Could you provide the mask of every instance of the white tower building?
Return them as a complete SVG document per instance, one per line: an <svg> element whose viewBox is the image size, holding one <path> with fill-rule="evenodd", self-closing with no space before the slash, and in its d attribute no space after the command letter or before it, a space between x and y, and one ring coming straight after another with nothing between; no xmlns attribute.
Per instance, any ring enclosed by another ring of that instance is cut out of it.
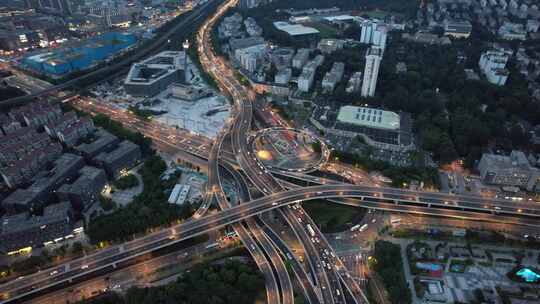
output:
<svg viewBox="0 0 540 304"><path fill-rule="evenodd" d="M364 75L361 92L361 96L365 97L369 97L374 96L377 82L378 75L380 64L382 57L382 48L372 46L368 50L366 56L366 62L364 71Z"/></svg>

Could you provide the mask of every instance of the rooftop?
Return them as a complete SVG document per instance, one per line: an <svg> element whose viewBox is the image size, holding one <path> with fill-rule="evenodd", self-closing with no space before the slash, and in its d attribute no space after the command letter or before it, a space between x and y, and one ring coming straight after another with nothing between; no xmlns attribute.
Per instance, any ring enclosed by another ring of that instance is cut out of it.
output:
<svg viewBox="0 0 540 304"><path fill-rule="evenodd" d="M340 108L337 119L338 121L355 125L368 126L368 127L391 130L399 129L400 125L400 118L398 113L365 107L349 106L344 106Z"/></svg>
<svg viewBox="0 0 540 304"><path fill-rule="evenodd" d="M316 29L311 27L307 27L303 25L299 24L291 24L287 22L279 21L273 23L275 27L279 30L287 32L289 35L294 36L304 35L317 34L320 32Z"/></svg>
<svg viewBox="0 0 540 304"><path fill-rule="evenodd" d="M133 64L125 80L125 84L131 84L152 83L180 69L183 69L183 64L186 56L185 52L166 51L160 53L141 62Z"/></svg>
<svg viewBox="0 0 540 304"><path fill-rule="evenodd" d="M63 203L55 204L45 207L42 216L30 216L25 213L8 216L2 218L1 221L0 234L7 234L14 233L30 229L36 227L42 227L48 224L58 222L68 218L68 213L71 209L71 205L68 201Z"/></svg>

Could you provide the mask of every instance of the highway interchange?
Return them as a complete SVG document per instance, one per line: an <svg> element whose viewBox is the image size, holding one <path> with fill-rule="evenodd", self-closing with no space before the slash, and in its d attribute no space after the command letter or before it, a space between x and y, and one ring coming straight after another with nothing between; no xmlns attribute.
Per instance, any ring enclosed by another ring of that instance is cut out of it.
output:
<svg viewBox="0 0 540 304"><path fill-rule="evenodd" d="M172 131L151 122L138 120L117 109L111 109L96 102L81 99L75 105L99 113L108 112L112 118L133 126L162 145L181 151L182 156L195 163L207 164L209 176L207 201L191 220L126 243L110 247L90 255L0 286L0 293L9 301L15 301L47 288L77 279L99 270L114 269L119 263L210 231L232 225L266 277L268 303L292 303L293 297L291 279L284 266L284 261L291 252L286 242L265 223L262 214L274 211L292 227L306 254L309 267L305 269L292 257L288 258L293 264L293 271L309 303L367 303L359 285L353 279L315 224L298 203L315 199L333 199L340 203L359 207L469 219L504 222L534 227L539 227L540 206L534 202L520 202L488 198L432 192L415 191L373 186L345 184L302 173L273 172L263 167L249 147L247 137L251 132L254 111L262 111L255 108L254 94L237 81L229 65L213 53L209 42L210 30L219 16L225 12L227 7L237 4L234 0L226 2L202 27L198 35L201 61L204 68L215 77L222 90L230 95L234 104L232 120L213 143L206 138L176 130ZM240 205L228 201L221 186L221 176L226 171L241 189ZM206 210L213 201L223 210L216 214L206 215ZM292 179L321 185L298 187L288 181ZM251 193L250 186L257 188L259 193ZM309 223L313 233L307 229Z"/></svg>

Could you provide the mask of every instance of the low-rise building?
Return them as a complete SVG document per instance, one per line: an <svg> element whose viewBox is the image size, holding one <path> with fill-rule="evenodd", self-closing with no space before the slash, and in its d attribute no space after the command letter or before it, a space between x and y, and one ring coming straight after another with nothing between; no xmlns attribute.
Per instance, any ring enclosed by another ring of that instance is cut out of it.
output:
<svg viewBox="0 0 540 304"><path fill-rule="evenodd" d="M465 20L461 21L453 20L449 20L445 22L445 33L443 33L447 36L450 36L456 38L468 38L470 35L472 31L472 25L469 21Z"/></svg>
<svg viewBox="0 0 540 304"><path fill-rule="evenodd" d="M14 119L13 118L3 114L0 114L0 133L1 135L3 130L3 134L7 135L21 128L22 126L20 122Z"/></svg>
<svg viewBox="0 0 540 304"><path fill-rule="evenodd" d="M5 216L0 219L0 250L8 255L30 250L33 248L41 247L50 242L57 242L66 238L72 237L74 227L72 210L70 202L63 202L61 203L52 205L45 207L41 216L34 216L24 213L9 216Z"/></svg>
<svg viewBox="0 0 540 304"><path fill-rule="evenodd" d="M84 164L82 157L72 154L67 153L62 155L54 162L54 166L51 170L39 172L36 176L35 180L27 189L18 189L3 200L1 205L4 210L10 214L22 212L32 209L34 205L42 205L50 199L54 191L59 188L62 184L72 181L77 174L78 170L82 168Z"/></svg>
<svg viewBox="0 0 540 304"><path fill-rule="evenodd" d="M343 49L344 45L344 41L339 39L322 39L318 44L317 48L323 53L326 54L330 54L338 50Z"/></svg>
<svg viewBox="0 0 540 304"><path fill-rule="evenodd" d="M190 189L190 185L176 184L173 189L168 199L169 204L183 205L188 197Z"/></svg>
<svg viewBox="0 0 540 304"><path fill-rule="evenodd" d="M480 70L485 76L488 81L493 84L501 86L505 84L509 75L509 71L505 67L509 59L509 54L505 51L493 49L482 53L479 63Z"/></svg>
<svg viewBox="0 0 540 304"><path fill-rule="evenodd" d="M500 38L507 40L525 40L527 32L523 25L523 24L514 23L508 22L504 22L500 27L498 31L498 34Z"/></svg>
<svg viewBox="0 0 540 304"><path fill-rule="evenodd" d="M318 36L321 33L316 28L305 26L301 24L291 24L287 22L282 21L278 21L273 23L274 27L279 30L286 32L290 36L296 39L302 39L300 40L310 39Z"/></svg>
<svg viewBox="0 0 540 304"><path fill-rule="evenodd" d="M248 48L254 46L260 45L264 45L266 44L265 40L261 37L247 37L249 38L230 39L229 43L229 47L232 55L236 55L236 50Z"/></svg>
<svg viewBox="0 0 540 304"><path fill-rule="evenodd" d="M8 114L10 117L21 122L23 122L28 126L33 128L37 128L42 126L48 123L53 122L61 118L63 114L59 106L50 104L48 101L40 100L11 110Z"/></svg>
<svg viewBox="0 0 540 304"><path fill-rule="evenodd" d="M98 129L98 131L94 133L95 140L89 143L84 143L76 147L75 146L75 150L85 157L86 160L89 161L99 154L105 152L112 150L120 141L117 137L108 132L103 129Z"/></svg>
<svg viewBox="0 0 540 304"><path fill-rule="evenodd" d="M82 117L73 123L67 125L57 130L57 135L58 139L68 147L72 147L76 145L79 141L79 140L83 138L89 134L95 131L95 126L94 128L93 120L87 117Z"/></svg>
<svg viewBox="0 0 540 304"><path fill-rule="evenodd" d="M141 156L141 151L139 147L135 144L129 141L122 141L115 149L110 152L103 152L94 158L97 163L104 168L108 175L112 177L116 177L122 172L127 170L132 167L140 160Z"/></svg>
<svg viewBox="0 0 540 304"><path fill-rule="evenodd" d="M539 182L540 174L540 170L532 166L524 153L520 151L512 151L509 156L490 154L487 153L483 154L478 166L482 180L486 183L489 184L504 186L515 186L530 191L535 190Z"/></svg>
<svg viewBox="0 0 540 304"><path fill-rule="evenodd" d="M84 166L79 172L79 176L72 184L64 184L56 191L56 195L59 197L60 201L70 201L75 209L84 212L88 210L93 204L99 200L99 196L107 182L107 177L105 171L102 169L88 166Z"/></svg>

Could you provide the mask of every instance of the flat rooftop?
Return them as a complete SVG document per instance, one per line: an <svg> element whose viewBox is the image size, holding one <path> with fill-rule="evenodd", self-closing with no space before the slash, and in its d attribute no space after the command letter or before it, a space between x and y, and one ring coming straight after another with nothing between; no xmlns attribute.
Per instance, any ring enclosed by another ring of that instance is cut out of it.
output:
<svg viewBox="0 0 540 304"><path fill-rule="evenodd" d="M355 125L364 126L381 129L392 130L396 130L400 128L400 115L394 112L381 110L372 108L352 106L344 106L340 108L337 119L338 121Z"/></svg>
<svg viewBox="0 0 540 304"><path fill-rule="evenodd" d="M186 52L168 51L164 51L139 63L133 64L125 80L125 84L149 84L178 71L184 69L183 65L185 61Z"/></svg>
<svg viewBox="0 0 540 304"><path fill-rule="evenodd" d="M287 32L289 35L294 36L316 34L321 33L317 29L299 24L291 24L287 22L279 21L273 23L275 27L279 30Z"/></svg>

